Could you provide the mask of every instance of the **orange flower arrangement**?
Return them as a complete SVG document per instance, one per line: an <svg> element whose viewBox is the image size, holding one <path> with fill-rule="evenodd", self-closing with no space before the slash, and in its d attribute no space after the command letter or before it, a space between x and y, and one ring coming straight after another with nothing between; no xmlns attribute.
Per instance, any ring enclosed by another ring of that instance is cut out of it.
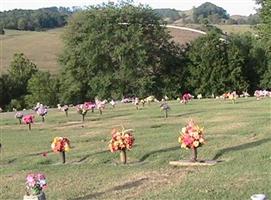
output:
<svg viewBox="0 0 271 200"><path fill-rule="evenodd" d="M135 140L133 135L132 134L133 130L131 129L126 129L128 130L123 129L122 131L116 130L118 129L113 129L111 133L112 137L112 138L109 143L109 148L112 153L117 151L121 151L121 162L125 164L126 162L126 149L131 150L133 146Z"/></svg>
<svg viewBox="0 0 271 200"><path fill-rule="evenodd" d="M62 155L62 160L64 164L66 160L65 158L66 158L65 156L65 152L69 151L70 147L70 142L68 138L62 137L55 137L51 145L52 150L55 152L60 152Z"/></svg>

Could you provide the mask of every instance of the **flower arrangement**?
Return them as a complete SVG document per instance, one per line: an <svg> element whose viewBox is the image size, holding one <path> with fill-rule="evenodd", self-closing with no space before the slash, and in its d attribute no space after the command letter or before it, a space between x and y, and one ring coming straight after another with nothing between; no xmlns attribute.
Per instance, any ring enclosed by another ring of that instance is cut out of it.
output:
<svg viewBox="0 0 271 200"><path fill-rule="evenodd" d="M178 141L181 145L182 148L191 149L192 149L193 154L192 154L193 156L191 160L193 161L197 161L197 148L202 146L203 145L205 141L203 133L203 128L202 128L195 124L196 123L192 120L190 120L185 127L182 128L181 134L178 139Z"/></svg>
<svg viewBox="0 0 271 200"><path fill-rule="evenodd" d="M133 131L134 130L130 129L125 130L124 127L122 131L116 130L118 129L113 129L111 133L112 134L112 138L109 143L109 148L112 153L117 151L121 151L120 154L121 163L126 164L127 158L126 154L126 150L131 150L133 146L135 139L133 135L132 136Z"/></svg>
<svg viewBox="0 0 271 200"><path fill-rule="evenodd" d="M57 104L58 109L64 112L65 112L66 117L68 117L68 113L69 107L68 105L65 105L61 107L61 105L59 104Z"/></svg>
<svg viewBox="0 0 271 200"><path fill-rule="evenodd" d="M46 179L44 175L40 173L35 173L37 174L28 174L26 178L26 195L28 196L32 196L41 194L42 190L46 188L47 187L47 183Z"/></svg>
<svg viewBox="0 0 271 200"><path fill-rule="evenodd" d="M37 110L37 114L42 117L42 122L46 121L45 120L45 116L48 112L48 111L47 107L42 105L41 103L39 107Z"/></svg>
<svg viewBox="0 0 271 200"><path fill-rule="evenodd" d="M164 102L160 105L161 111L164 111L165 115L164 115L166 119L168 116L168 112L170 109L169 105L165 102Z"/></svg>
<svg viewBox="0 0 271 200"><path fill-rule="evenodd" d="M51 145L52 150L55 152L60 152L62 156L62 160L64 164L66 160L65 157L65 152L69 151L70 147L70 142L68 138L62 137L55 137Z"/></svg>
<svg viewBox="0 0 271 200"><path fill-rule="evenodd" d="M23 117L24 116L22 112L16 112L15 117L16 118L19 120L19 124L21 124L21 121Z"/></svg>
<svg viewBox="0 0 271 200"><path fill-rule="evenodd" d="M84 102L86 103L77 105L77 111L81 116L82 114L82 121L84 121L85 117L85 116L90 109L92 109L91 104L90 102Z"/></svg>
<svg viewBox="0 0 271 200"><path fill-rule="evenodd" d="M29 128L30 131L31 129L31 124L34 123L34 116L32 115L25 115L25 117L24 115L22 119L25 124L28 124Z"/></svg>

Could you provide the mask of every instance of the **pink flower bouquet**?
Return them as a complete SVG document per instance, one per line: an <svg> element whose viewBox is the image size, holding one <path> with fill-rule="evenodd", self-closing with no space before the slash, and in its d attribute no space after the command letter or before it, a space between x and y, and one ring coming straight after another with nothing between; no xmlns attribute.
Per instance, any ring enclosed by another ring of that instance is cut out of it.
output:
<svg viewBox="0 0 271 200"><path fill-rule="evenodd" d="M202 128L195 124L196 123L192 120L190 120L186 126L182 128L181 134L178 139L179 143L180 143L182 148L191 149L192 149L193 153L193 155L192 160L195 161L197 160L197 148L203 145L205 141L203 133L203 128Z"/></svg>
<svg viewBox="0 0 271 200"><path fill-rule="evenodd" d="M39 195L42 191L44 189L47 187L47 183L46 179L44 175L40 173L35 173L37 174L32 173L34 174L28 174L26 178L26 193L28 196L33 195Z"/></svg>
<svg viewBox="0 0 271 200"><path fill-rule="evenodd" d="M32 115L25 115L25 117L24 115L22 119L24 123L29 125L29 130L31 130L31 124L34 123L34 116Z"/></svg>

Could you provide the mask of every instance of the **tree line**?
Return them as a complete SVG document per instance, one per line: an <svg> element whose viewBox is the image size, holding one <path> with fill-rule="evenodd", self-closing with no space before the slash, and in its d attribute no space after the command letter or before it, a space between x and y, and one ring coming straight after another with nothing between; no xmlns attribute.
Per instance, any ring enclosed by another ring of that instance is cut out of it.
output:
<svg viewBox="0 0 271 200"><path fill-rule="evenodd" d="M270 46L269 30L270 18L264 17L258 38L249 33L228 35L224 40L217 31L211 31L206 35L201 37L186 45L181 46L172 41L168 31L165 27L165 22L150 8L146 6L133 6L126 2L118 5L106 4L90 8L77 13L70 19L63 35L64 49L58 60L62 69L59 75L53 76L48 72L42 72L38 70L36 65L22 54L15 54L7 74L3 74L0 78L0 91L2 95L0 101L0 107L8 109L14 107L18 109L32 106L37 102L41 102L47 105L54 106L59 103L75 104L98 97L102 99L120 99L126 96L137 96L141 98L151 95L160 98L165 95L174 99L186 91L196 95L200 93L204 96L219 95L231 91L247 91L252 94L258 88L271 89Z"/></svg>
<svg viewBox="0 0 271 200"><path fill-rule="evenodd" d="M0 12L0 33L4 34L3 30L6 29L27 30L30 31L39 31L47 29L59 27L63 27L67 22L68 17L72 14L73 10L69 8L62 7L56 8L58 7L50 7L48 8L43 8L35 10L29 10L17 9L8 11Z"/></svg>

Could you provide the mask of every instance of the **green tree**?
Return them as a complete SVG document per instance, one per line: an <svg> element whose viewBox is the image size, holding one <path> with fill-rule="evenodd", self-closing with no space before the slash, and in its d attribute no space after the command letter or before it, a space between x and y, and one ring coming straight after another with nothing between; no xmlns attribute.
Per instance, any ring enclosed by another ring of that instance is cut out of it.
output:
<svg viewBox="0 0 271 200"><path fill-rule="evenodd" d="M214 32L210 32L207 36L199 38L193 42L188 52L188 56L190 60L189 67L189 76L187 77L187 81L190 87L196 94L201 93L207 95L216 94L214 95L219 95L227 91L240 90L245 90L247 87L247 83L243 75L243 60L237 47L232 47L228 45L227 41L222 41L219 35Z"/></svg>
<svg viewBox="0 0 271 200"><path fill-rule="evenodd" d="M260 17L261 21L261 23L259 26L259 33L263 42L264 42L266 50L266 52L268 55L268 67L264 73L263 77L261 81L261 86L265 88L271 88L271 37L270 39L271 31L271 12L270 14L271 6L271 1L269 0L256 0L256 1L261 7L259 10Z"/></svg>
<svg viewBox="0 0 271 200"><path fill-rule="evenodd" d="M57 79L52 77L49 72L37 72L28 82L27 87L28 95L26 95L25 99L28 105L31 106L35 105L37 102L41 102L46 105L53 106L57 105L59 103L58 99L59 85Z"/></svg>
<svg viewBox="0 0 271 200"><path fill-rule="evenodd" d="M33 63L21 53L19 54L14 54L13 60L11 62L10 67L8 71L8 76L10 77L12 90L11 88L11 94L13 99L16 99L27 93L27 83L30 78L38 71L36 65Z"/></svg>
<svg viewBox="0 0 271 200"><path fill-rule="evenodd" d="M113 96L117 98L128 95L138 95L143 96L153 94L162 96L165 79L162 78L163 72L170 67L165 61L170 54L175 59L178 66L171 65L172 69L171 73L175 73L174 68L182 69L184 65L179 61L183 58L173 55L177 52L173 49L179 47L169 42L170 36L166 30L160 17L151 9L142 5L136 7L127 3L123 3L119 5L104 5L96 7L92 7L76 14L69 23L64 36L65 50L60 58L60 62L63 66L61 81L61 98L63 102L69 102L78 103L81 101L98 96L102 98L108 98ZM179 76L179 81L181 81L181 75L173 74L174 77ZM166 74L169 78L172 74Z"/></svg>

